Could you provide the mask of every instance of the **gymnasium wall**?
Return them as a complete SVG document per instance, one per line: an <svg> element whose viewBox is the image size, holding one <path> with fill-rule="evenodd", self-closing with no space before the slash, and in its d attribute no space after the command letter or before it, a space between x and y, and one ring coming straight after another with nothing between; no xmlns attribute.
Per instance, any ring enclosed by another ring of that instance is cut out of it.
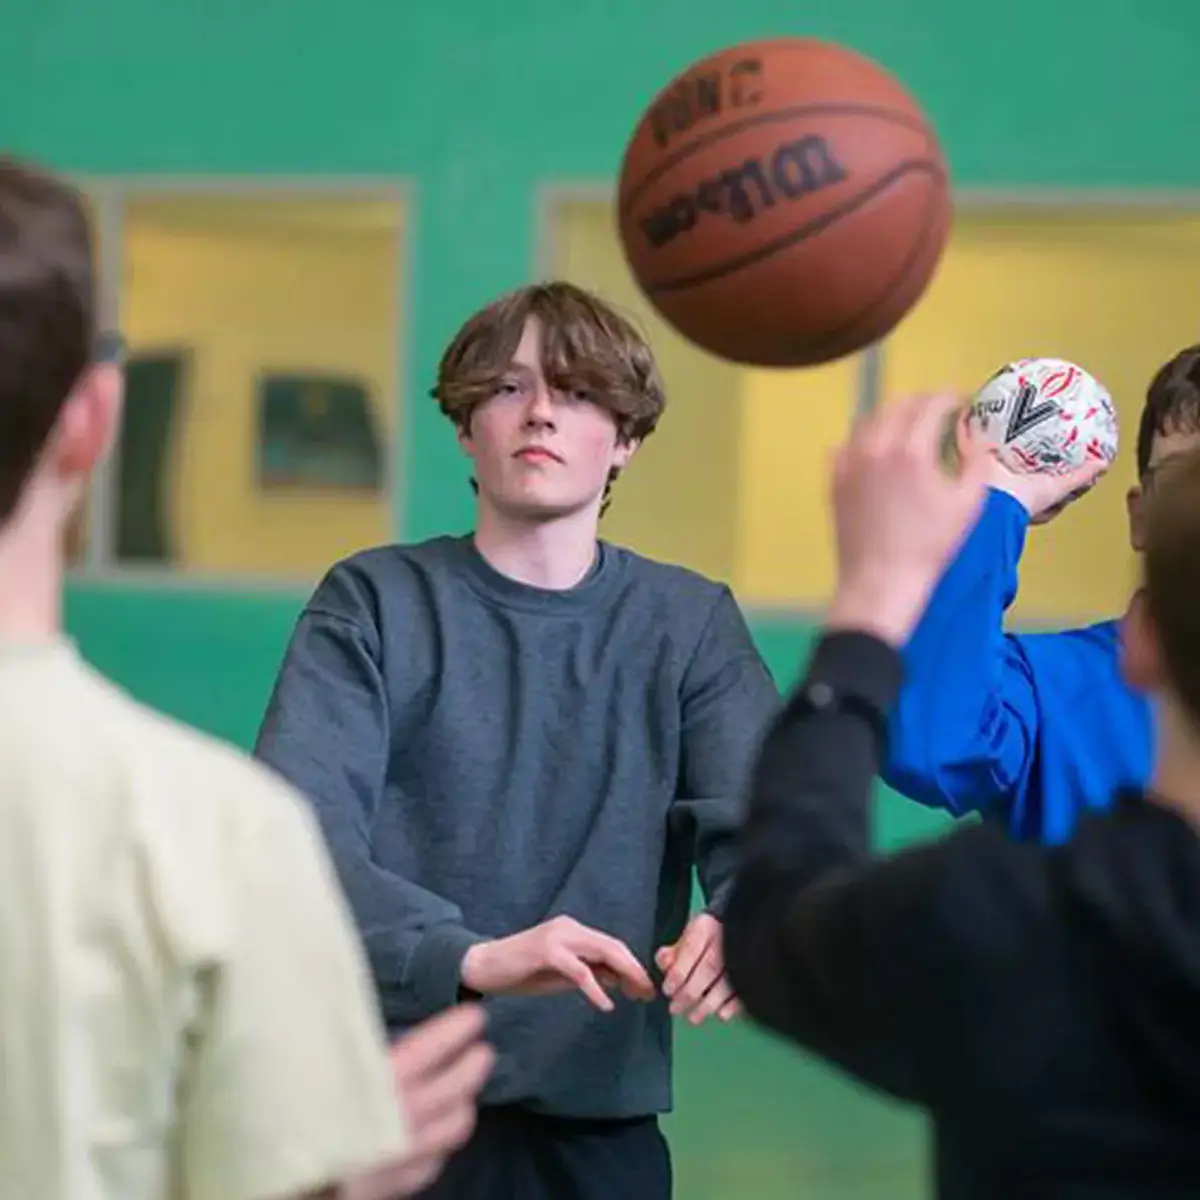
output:
<svg viewBox="0 0 1200 1200"><path fill-rule="evenodd" d="M409 539L468 527L471 495L451 432L426 396L440 349L466 312L549 262L635 305L596 200L552 206L550 188L610 186L625 136L650 93L690 59L735 40L786 32L842 39L885 62L912 86L940 130L960 189L1197 189L1200 162L1183 140L1200 122L1200 91L1185 86L1200 46L1200 8L1116 0L1017 1L984 10L950 0L742 0L736 5L707 0L514 0L402 5L392 0L206 0L10 0L0 43L0 103L7 145L84 176L387 177L407 183L405 293L398 353L373 348L399 452L392 530ZM609 535L734 581L780 682L792 678L832 575L820 472L827 448L844 432L855 397L854 363L804 375L731 372L654 329L675 399L670 419L618 492ZM948 382L965 386L1012 353L1059 351L1098 365L1129 417L1151 365L1200 327L1192 236L1181 218L1091 218L984 208L963 219L950 257L926 304L884 349L888 389ZM675 1139L683 1200L743 1195L901 1199L922 1194L919 1126L743 1028L682 1032ZM117 577L72 585L66 619L88 656L146 700L245 745L252 736L304 589L211 589L180 578L140 584ZM196 391L195 440L203 475L179 473L190 557L221 569L314 568L334 543L302 536L311 512L270 510L229 482L245 475L244 409L219 408L221 396L245 389L244 366L230 364ZM1031 545L1025 614L1068 621L1120 604L1129 564L1119 550L1120 484L1114 481ZM213 264L235 252L212 247L190 257L131 320L164 341L186 294L221 294ZM906 840L938 825L914 806L890 800L883 808L883 840ZM388 303L366 280L336 290L373 311ZM352 540L380 536L387 516L364 506Z"/></svg>

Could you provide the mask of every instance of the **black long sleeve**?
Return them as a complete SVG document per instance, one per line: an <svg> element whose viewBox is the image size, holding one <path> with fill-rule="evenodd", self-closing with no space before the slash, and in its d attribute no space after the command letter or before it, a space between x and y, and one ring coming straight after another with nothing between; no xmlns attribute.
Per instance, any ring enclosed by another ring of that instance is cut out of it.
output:
<svg viewBox="0 0 1200 1200"><path fill-rule="evenodd" d="M756 770L725 927L725 958L731 981L750 1017L876 1089L923 1107L935 1124L935 1191L946 1200L1021 1197L1161 1198L1200 1195L1200 1165L1195 1134L1200 1068L1194 1018L1200 987L1197 914L1200 910L1200 842L1189 819L1133 793L1085 820L1067 844L1050 848L1016 843L995 825L981 823L875 862L867 839L873 777L886 735L882 718L899 685L899 660L889 648L861 634L823 638L806 679L767 735Z"/></svg>
<svg viewBox="0 0 1200 1200"><path fill-rule="evenodd" d="M873 865L870 850L870 805L886 715L902 680L899 655L882 642L863 634L837 633L822 638L806 676L768 733L752 778L750 804L741 839L739 870L725 921L725 953L731 981L751 1017L881 1089L905 1099L922 1100L931 1085L926 1073L943 1055L925 1053L923 1032L932 1025L927 996L942 968L937 939L928 937L929 915L942 881L941 856L928 847Z"/></svg>

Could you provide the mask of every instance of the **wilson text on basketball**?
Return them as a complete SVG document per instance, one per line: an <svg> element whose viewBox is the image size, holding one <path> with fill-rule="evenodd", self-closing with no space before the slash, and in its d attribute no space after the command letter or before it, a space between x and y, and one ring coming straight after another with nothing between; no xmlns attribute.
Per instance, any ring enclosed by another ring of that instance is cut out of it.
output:
<svg viewBox="0 0 1200 1200"><path fill-rule="evenodd" d="M723 70L707 70L682 79L651 108L648 119L655 142L664 149L674 138L687 132L700 122L718 116L726 110L753 107L760 99L762 64L756 57L736 61Z"/></svg>
<svg viewBox="0 0 1200 1200"><path fill-rule="evenodd" d="M727 169L702 181L697 187L676 195L640 220L642 230L653 247L660 249L693 228L704 215L725 216L742 225L783 201L794 201L846 180L850 175L822 136L811 134L779 146L767 156L749 159L737 167Z"/></svg>

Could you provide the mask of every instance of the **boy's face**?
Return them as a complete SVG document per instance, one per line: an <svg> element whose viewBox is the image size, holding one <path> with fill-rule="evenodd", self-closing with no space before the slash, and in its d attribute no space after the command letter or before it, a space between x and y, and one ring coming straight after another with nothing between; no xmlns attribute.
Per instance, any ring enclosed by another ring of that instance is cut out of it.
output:
<svg viewBox="0 0 1200 1200"><path fill-rule="evenodd" d="M1153 488L1155 479L1165 470L1169 470L1171 462L1200 448L1200 431L1173 431L1156 435L1152 442L1148 469L1139 482L1130 489L1127 495L1127 506L1131 545L1134 551L1140 553L1144 547L1143 514L1143 497Z"/></svg>
<svg viewBox="0 0 1200 1200"><path fill-rule="evenodd" d="M536 320L528 322L512 363L492 396L474 408L468 429L460 434L460 443L474 464L481 501L512 517L531 520L550 520L592 507L597 510L611 470L624 468L636 449L636 443L620 440L614 415L584 395L550 391L541 366L541 330Z"/></svg>

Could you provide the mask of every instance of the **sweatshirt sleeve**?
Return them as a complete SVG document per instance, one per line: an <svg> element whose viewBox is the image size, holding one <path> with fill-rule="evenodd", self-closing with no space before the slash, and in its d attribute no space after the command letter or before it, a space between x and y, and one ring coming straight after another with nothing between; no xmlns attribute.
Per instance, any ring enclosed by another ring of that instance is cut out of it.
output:
<svg viewBox="0 0 1200 1200"><path fill-rule="evenodd" d="M387 1018L408 1025L453 1004L459 996L461 961L468 947L487 938L466 928L459 906L374 862L370 834L382 798L392 733L389 701L379 663L378 634L367 606L356 598L354 586L335 569L301 617L288 648L255 746L255 755L299 789L311 802L360 931Z"/></svg>
<svg viewBox="0 0 1200 1200"><path fill-rule="evenodd" d="M681 701L681 756L680 789L672 809L672 826L684 830L692 843L692 852L708 910L718 917L723 910L734 871L736 835L741 823L744 793L751 766L768 723L779 709L779 693L754 643L743 614L728 588L722 588L704 629L700 643L683 681Z"/></svg>
<svg viewBox="0 0 1200 1200"><path fill-rule="evenodd" d="M1016 595L1018 566L1029 519L1021 504L1006 494L993 490L978 523L936 589L926 613L904 652L905 682L890 720L888 752L881 774L887 784L909 798L958 816L975 811L1002 816L1021 804L1030 781L1039 729L1039 712L1031 671L1020 640L1003 633L1004 613Z"/></svg>

